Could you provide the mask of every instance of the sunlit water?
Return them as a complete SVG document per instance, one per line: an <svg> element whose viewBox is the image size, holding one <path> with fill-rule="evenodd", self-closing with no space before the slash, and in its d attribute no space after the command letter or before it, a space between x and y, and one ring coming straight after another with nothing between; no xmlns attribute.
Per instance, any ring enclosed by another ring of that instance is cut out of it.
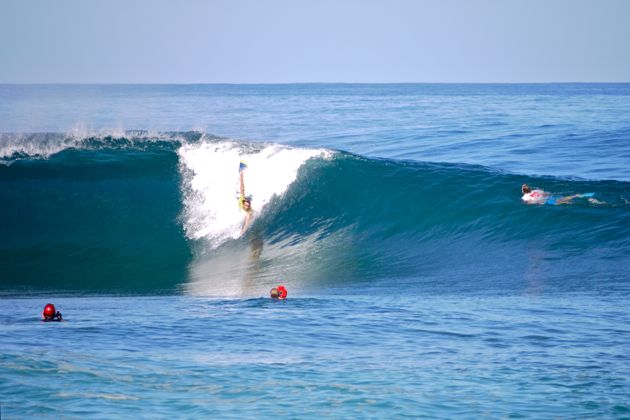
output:
<svg viewBox="0 0 630 420"><path fill-rule="evenodd" d="M388 417L401 415L447 417L488 415L492 417L621 417L630 415L628 403L630 336L627 302L619 297L582 295L520 296L413 295L370 290L368 294L297 297L281 302L264 298L247 300L212 300L184 297L133 298L107 297L56 299L67 321L59 324L41 323L35 315L45 299L3 300L1 376L4 414L11 418L43 415L77 417L92 415L107 417L146 415L150 417L262 417Z"/></svg>
<svg viewBox="0 0 630 420"><path fill-rule="evenodd" d="M0 413L7 418L358 418L424 417L445 418L630 418L630 288L630 85L420 85L0 86L0 189ZM225 175L214 171L225 156L207 155L218 161L207 172L197 159L220 141L210 135L233 138L239 153L250 153L270 168L276 161L262 159L256 143L291 145L296 157L317 149L318 160L304 164L298 157L276 162L299 162L300 170L293 187L279 182L282 192L246 237L233 240L210 218L188 226L187 211L213 210L214 190L191 193L191 187ZM563 194L594 191L604 204L579 201L569 206L525 206L520 202L519 185L526 181ZM54 302L65 318L62 323L42 323L39 316L46 302ZM281 282L289 288L289 300L276 302L266 297L270 287ZM147 130L141 136L125 130Z"/></svg>

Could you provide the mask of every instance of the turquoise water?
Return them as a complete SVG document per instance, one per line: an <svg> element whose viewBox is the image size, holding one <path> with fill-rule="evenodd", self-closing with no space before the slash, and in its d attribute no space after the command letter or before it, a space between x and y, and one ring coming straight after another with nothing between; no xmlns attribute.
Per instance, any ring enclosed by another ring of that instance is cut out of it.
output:
<svg viewBox="0 0 630 420"><path fill-rule="evenodd" d="M0 411L9 418L62 417L400 417L630 417L628 308L630 248L630 84L441 85L210 85L164 86L0 85ZM520 201L520 184L527 183L558 195L594 192L596 200L576 199L566 206L527 206ZM240 160L248 162L245 178L257 217L244 236L235 198ZM38 315L49 300L65 315L63 323L41 323ZM280 303L265 298L271 286L286 284L290 299Z"/></svg>

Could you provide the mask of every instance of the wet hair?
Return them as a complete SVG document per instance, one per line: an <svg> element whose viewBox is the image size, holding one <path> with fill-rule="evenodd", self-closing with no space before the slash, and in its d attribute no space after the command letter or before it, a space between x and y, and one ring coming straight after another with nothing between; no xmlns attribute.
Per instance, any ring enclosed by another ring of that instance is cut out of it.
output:
<svg viewBox="0 0 630 420"><path fill-rule="evenodd" d="M280 294L277 288L272 288L270 292L270 297L275 299L279 298Z"/></svg>
<svg viewBox="0 0 630 420"><path fill-rule="evenodd" d="M526 194L531 192L531 189L527 184L523 184L522 187L522 192Z"/></svg>

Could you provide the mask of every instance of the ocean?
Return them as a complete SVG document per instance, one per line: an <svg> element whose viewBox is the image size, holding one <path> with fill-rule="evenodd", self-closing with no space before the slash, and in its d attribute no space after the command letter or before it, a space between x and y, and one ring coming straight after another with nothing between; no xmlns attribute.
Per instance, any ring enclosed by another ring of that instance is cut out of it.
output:
<svg viewBox="0 0 630 420"><path fill-rule="evenodd" d="M286 85L0 85L0 414L8 418L201 418L382 418L415 417L440 418L630 418L630 84L294 84ZM563 205L526 205L520 199L523 182L559 197L592 192ZM252 196L253 222L244 234L237 200L240 162L245 162L245 191ZM41 310L50 301L63 313L64 322L41 322ZM289 297L281 302L268 297L270 288L285 284Z"/></svg>

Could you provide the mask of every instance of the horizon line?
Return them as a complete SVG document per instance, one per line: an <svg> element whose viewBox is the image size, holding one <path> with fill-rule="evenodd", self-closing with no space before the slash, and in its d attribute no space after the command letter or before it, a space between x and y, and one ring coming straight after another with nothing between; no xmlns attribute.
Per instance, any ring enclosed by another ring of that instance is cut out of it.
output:
<svg viewBox="0 0 630 420"><path fill-rule="evenodd" d="M448 81L434 82L411 82L407 81L403 82L4 82L0 81L0 85L106 85L392 85L449 84L472 85L540 85L563 84L630 84L630 81L531 81L527 82L523 81L513 82L460 82Z"/></svg>

